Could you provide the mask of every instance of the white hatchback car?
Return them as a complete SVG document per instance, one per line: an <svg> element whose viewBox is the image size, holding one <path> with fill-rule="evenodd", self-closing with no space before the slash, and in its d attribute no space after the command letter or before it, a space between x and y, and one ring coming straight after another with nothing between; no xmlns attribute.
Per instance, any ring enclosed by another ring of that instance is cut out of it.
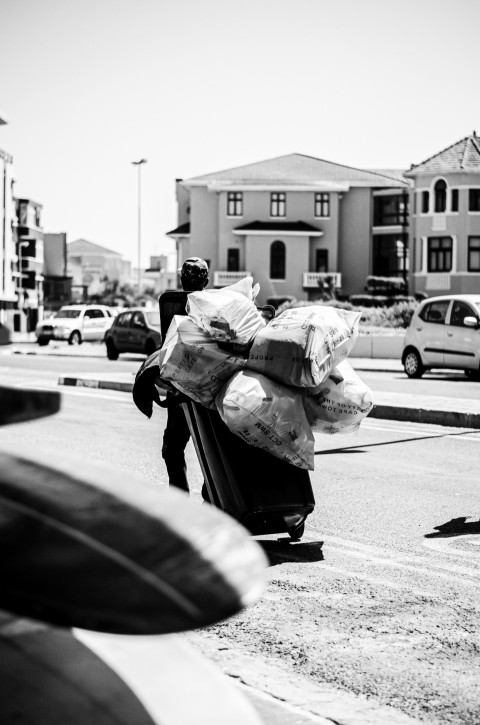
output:
<svg viewBox="0 0 480 725"><path fill-rule="evenodd" d="M446 368L463 369L468 377L480 377L480 294L457 294L427 298L415 310L405 336L404 346L401 359L407 376L414 378L420 378L425 371L434 368Z"/></svg>
<svg viewBox="0 0 480 725"><path fill-rule="evenodd" d="M52 316L41 321L37 324L35 332L38 344L42 346L48 344L50 340L66 340L70 344L80 344L84 341L103 341L106 330L110 327L114 319L114 314L107 306L99 305L68 305L62 307Z"/></svg>

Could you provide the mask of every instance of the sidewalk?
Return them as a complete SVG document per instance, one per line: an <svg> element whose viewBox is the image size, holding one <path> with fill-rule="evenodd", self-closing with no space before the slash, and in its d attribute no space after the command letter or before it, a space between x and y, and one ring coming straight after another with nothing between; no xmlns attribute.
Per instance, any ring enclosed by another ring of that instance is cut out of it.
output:
<svg viewBox="0 0 480 725"><path fill-rule="evenodd" d="M476 400L449 397L420 395L405 393L385 393L376 391L374 396L375 404L369 417L373 418L468 428L480 429L480 403ZM38 348L34 334L27 335L14 334L12 344L0 347L0 354L5 351L11 354L26 354L89 357L98 357L105 358L105 351L103 343L85 343L79 346L71 346L63 342L52 342L47 346ZM109 389L128 393L132 391L135 373L111 373L104 375L83 373L76 375L59 377L59 385ZM404 375L401 360L385 358L361 358L349 357L348 359L355 371L397 372Z"/></svg>

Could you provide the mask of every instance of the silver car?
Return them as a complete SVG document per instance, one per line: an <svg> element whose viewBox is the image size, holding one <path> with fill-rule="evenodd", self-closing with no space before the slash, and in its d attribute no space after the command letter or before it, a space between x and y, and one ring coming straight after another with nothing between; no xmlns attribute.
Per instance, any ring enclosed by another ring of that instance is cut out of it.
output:
<svg viewBox="0 0 480 725"><path fill-rule="evenodd" d="M106 331L112 324L114 315L108 307L103 305L67 305L61 307L54 315L39 322L35 330L37 341L40 346L47 345L50 340L64 340L71 344L80 344L84 341L103 341Z"/></svg>
<svg viewBox="0 0 480 725"><path fill-rule="evenodd" d="M480 377L480 294L456 294L428 298L421 303L415 311L406 332L403 351L401 357L407 377L418 378L426 371L433 368L445 368L462 369L468 377Z"/></svg>

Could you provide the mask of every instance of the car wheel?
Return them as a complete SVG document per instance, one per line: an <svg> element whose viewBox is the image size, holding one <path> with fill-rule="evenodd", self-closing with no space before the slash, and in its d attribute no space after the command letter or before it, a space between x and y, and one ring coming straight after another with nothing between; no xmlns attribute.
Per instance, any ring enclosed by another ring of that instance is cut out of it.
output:
<svg viewBox="0 0 480 725"><path fill-rule="evenodd" d="M82 339L79 331L73 331L70 336L68 340L68 344L71 345L79 345L82 343Z"/></svg>
<svg viewBox="0 0 480 725"><path fill-rule="evenodd" d="M421 361L421 358L416 350L410 349L406 354L404 358L404 370L408 377L413 378L420 378L425 371L425 369Z"/></svg>
<svg viewBox="0 0 480 725"><path fill-rule="evenodd" d="M145 346L145 354L148 356L152 355L157 349L157 347L153 341L154 340L147 340Z"/></svg>
<svg viewBox="0 0 480 725"><path fill-rule="evenodd" d="M38 345L41 346L45 346L49 344L49 338L41 337L39 337L37 341Z"/></svg>
<svg viewBox="0 0 480 725"><path fill-rule="evenodd" d="M119 353L115 345L112 340L109 339L106 343L107 354L107 358L110 360L117 360L119 356Z"/></svg>
<svg viewBox="0 0 480 725"><path fill-rule="evenodd" d="M466 369L464 372L467 378L471 380L480 380L480 371L478 370L470 369Z"/></svg>

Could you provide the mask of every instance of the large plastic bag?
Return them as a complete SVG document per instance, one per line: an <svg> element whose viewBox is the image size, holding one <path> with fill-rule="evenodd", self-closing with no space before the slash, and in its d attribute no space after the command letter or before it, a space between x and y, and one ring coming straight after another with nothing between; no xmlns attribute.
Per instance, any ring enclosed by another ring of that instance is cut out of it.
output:
<svg viewBox="0 0 480 725"><path fill-rule="evenodd" d="M314 438L304 410L301 392L278 383L258 373L245 370L233 376L220 391L215 400L218 411L229 429L250 445L266 450L271 454L301 469L314 470Z"/></svg>
<svg viewBox="0 0 480 725"><path fill-rule="evenodd" d="M163 346L158 352L159 375L160 379L170 382L178 390L197 402L207 407L215 407L214 398L226 380L246 366L246 360L242 357L231 354L219 348L218 344L188 316L174 316L168 330Z"/></svg>
<svg viewBox="0 0 480 725"><path fill-rule="evenodd" d="M313 305L303 307L287 309L261 330L257 334L250 349L247 365L248 368L265 374L287 385L302 387L314 387L322 383L339 363L346 358L353 347L358 335L358 324L361 312L348 311L328 306Z"/></svg>
<svg viewBox="0 0 480 725"><path fill-rule="evenodd" d="M337 366L323 384L303 395L304 408L309 422L314 432L331 434L340 433L350 433L356 431L365 417L369 414L373 407L372 393L370 388L361 380L348 361L344 360Z"/></svg>
<svg viewBox="0 0 480 725"><path fill-rule="evenodd" d="M225 343L234 343L241 346L248 346L258 331L267 324L253 302L258 291L258 285L252 288L253 277L246 277L235 284L219 289L206 290L189 293L187 304L187 312L197 325L204 330L216 340Z"/></svg>

